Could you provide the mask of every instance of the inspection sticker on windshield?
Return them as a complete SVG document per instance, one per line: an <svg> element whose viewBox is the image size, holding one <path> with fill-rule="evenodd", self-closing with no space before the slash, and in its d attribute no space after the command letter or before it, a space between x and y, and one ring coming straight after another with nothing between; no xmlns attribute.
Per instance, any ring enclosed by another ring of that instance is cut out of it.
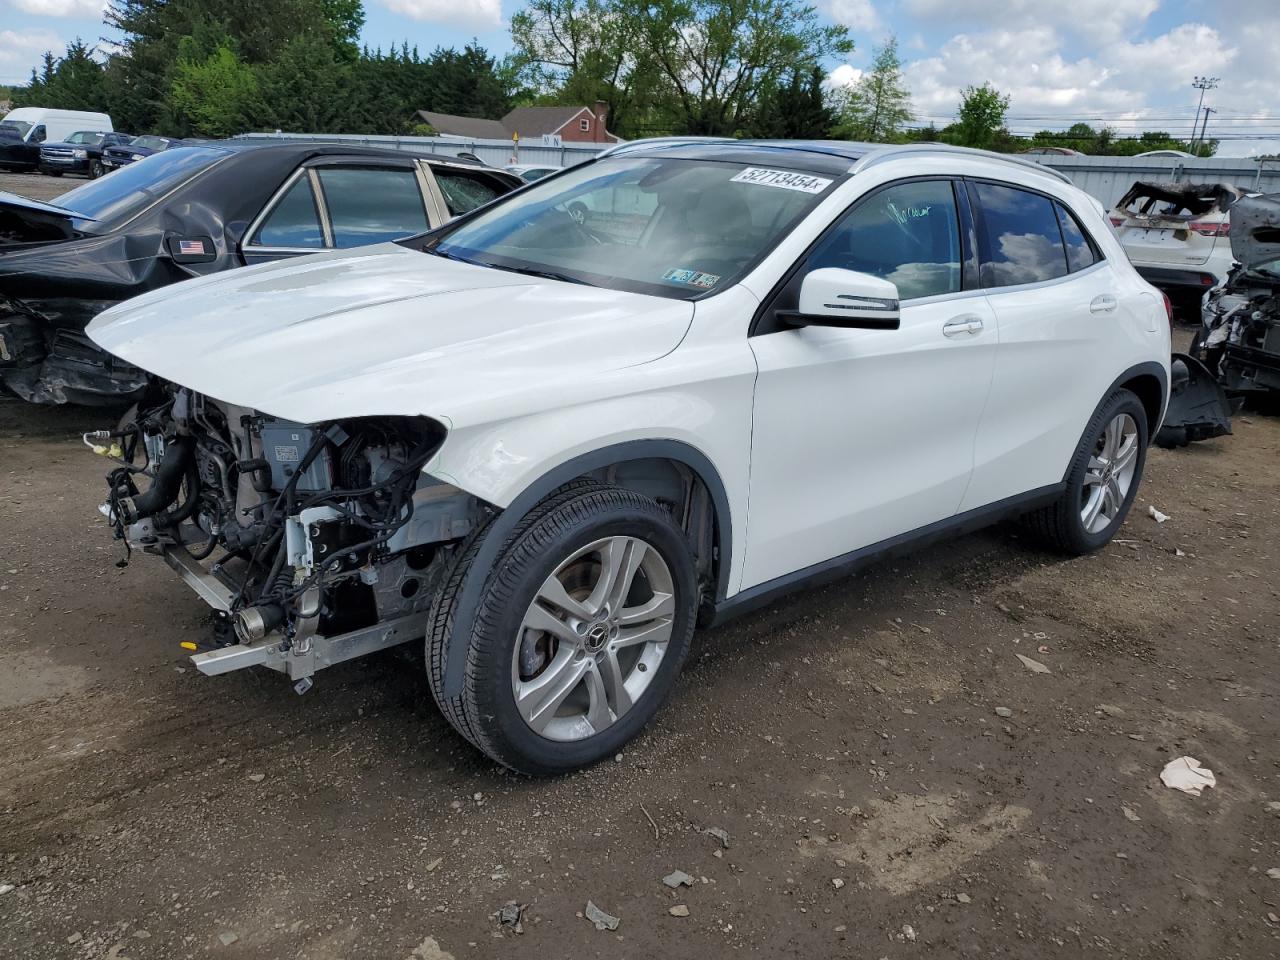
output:
<svg viewBox="0 0 1280 960"><path fill-rule="evenodd" d="M822 193L833 181L829 179L800 173L762 168L747 168L731 178L731 182L738 182L776 187L814 194Z"/></svg>
<svg viewBox="0 0 1280 960"><path fill-rule="evenodd" d="M722 276L686 269L671 269L664 274L662 279L671 282L684 284L699 287L705 289L712 289L719 281Z"/></svg>

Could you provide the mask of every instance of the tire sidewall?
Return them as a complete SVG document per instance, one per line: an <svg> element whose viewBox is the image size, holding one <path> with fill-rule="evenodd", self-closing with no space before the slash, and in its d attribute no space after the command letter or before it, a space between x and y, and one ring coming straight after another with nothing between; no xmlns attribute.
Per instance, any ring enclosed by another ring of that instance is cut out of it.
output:
<svg viewBox="0 0 1280 960"><path fill-rule="evenodd" d="M1094 416L1084 436L1068 481L1066 496L1071 509L1074 537L1083 551L1089 552L1099 549L1111 539L1123 524L1135 498L1143 476L1149 441L1145 408L1135 394L1127 390L1121 390L1113 394ZM1110 524L1098 533L1091 533L1086 530L1080 512L1080 504L1089 460L1100 436L1112 419L1125 412L1133 418L1138 430L1138 449L1134 475L1120 509Z"/></svg>
<svg viewBox="0 0 1280 960"><path fill-rule="evenodd" d="M506 551L489 577L512 576L508 565L514 562L522 567L516 573L518 584L503 607L482 618L476 627L490 634L482 657L473 659L476 700L480 713L492 718L502 754L510 754L516 768L535 773L563 773L611 756L643 729L669 696L689 649L696 610L696 579L691 552L684 534L667 518L639 505L609 506L596 516L557 532L533 557L519 557L521 544L538 534L540 523ZM562 561L584 546L610 536L636 536L659 553L671 572L676 602L671 635L665 655L655 675L638 702L623 717L602 732L580 741L554 741L541 737L529 727L517 709L511 685L511 666L523 618L539 587Z"/></svg>

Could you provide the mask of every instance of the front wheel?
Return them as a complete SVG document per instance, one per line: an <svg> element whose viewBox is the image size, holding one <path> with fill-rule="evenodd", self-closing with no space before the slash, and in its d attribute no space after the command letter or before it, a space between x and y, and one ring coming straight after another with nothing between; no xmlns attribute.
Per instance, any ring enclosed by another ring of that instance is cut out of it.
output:
<svg viewBox="0 0 1280 960"><path fill-rule="evenodd" d="M1092 552L1106 544L1120 527L1132 504L1142 477L1148 443L1146 411L1136 395L1126 389L1118 389L1100 408L1089 423L1067 475L1065 489L1058 501L1029 515L1027 524L1046 544L1063 552L1076 555Z"/></svg>
<svg viewBox="0 0 1280 960"><path fill-rule="evenodd" d="M613 755L645 726L669 695L689 649L698 593L692 555L686 536L666 509L648 497L604 484L582 484L549 497L516 527L487 576L482 601L472 617L462 695L450 699L442 696L444 659L457 611L456 604L482 536L460 555L437 603L427 644L428 669L434 694L446 717L465 737L493 759L520 772L538 775L561 774Z"/></svg>
<svg viewBox="0 0 1280 960"><path fill-rule="evenodd" d="M98 179L103 175L104 169L101 163L96 160L90 161L89 170L89 179Z"/></svg>

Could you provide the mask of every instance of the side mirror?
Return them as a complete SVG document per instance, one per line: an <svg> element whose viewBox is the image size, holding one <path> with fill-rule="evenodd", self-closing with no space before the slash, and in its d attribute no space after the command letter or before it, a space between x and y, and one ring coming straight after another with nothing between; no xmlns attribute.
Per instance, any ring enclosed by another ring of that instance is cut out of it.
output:
<svg viewBox="0 0 1280 960"><path fill-rule="evenodd" d="M838 268L820 268L810 272L803 278L799 298L799 310L782 313L779 318L791 326L830 326L848 328L887 330L899 329L900 323L899 292L893 282L869 274Z"/></svg>

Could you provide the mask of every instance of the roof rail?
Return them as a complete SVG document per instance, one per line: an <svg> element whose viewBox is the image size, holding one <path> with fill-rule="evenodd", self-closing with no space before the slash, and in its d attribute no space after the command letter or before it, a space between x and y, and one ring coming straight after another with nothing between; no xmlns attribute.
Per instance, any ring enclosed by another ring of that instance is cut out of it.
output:
<svg viewBox="0 0 1280 960"><path fill-rule="evenodd" d="M620 143L596 154L597 159L607 156L613 156L629 152L635 148L643 149L651 147L678 146L688 144L727 143L740 143L738 139L727 137L703 136L669 136L663 137L646 138Z"/></svg>
<svg viewBox="0 0 1280 960"><path fill-rule="evenodd" d="M1072 180L1064 173L1026 158L984 150L930 142L885 146L868 154L854 164L850 172L855 173L905 155L920 154L940 154L973 156L1018 165L1071 185Z"/></svg>

